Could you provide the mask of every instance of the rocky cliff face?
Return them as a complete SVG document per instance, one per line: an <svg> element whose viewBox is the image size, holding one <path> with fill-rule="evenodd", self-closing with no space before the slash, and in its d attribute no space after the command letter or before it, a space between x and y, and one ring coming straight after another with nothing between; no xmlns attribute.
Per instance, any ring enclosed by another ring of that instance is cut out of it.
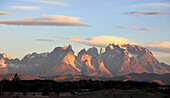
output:
<svg viewBox="0 0 170 98"><path fill-rule="evenodd" d="M83 75L94 76L100 76L111 77L112 75L105 67L103 62L104 61L98 58L98 54L97 49L93 47L94 48L90 48L87 52L85 49L84 49L79 52L77 58L77 67L81 69ZM94 49L94 51L91 51L89 54L89 51L90 49Z"/></svg>
<svg viewBox="0 0 170 98"><path fill-rule="evenodd" d="M100 77L108 77L124 75L130 73L155 73L159 74L170 73L170 66L167 65L163 63L159 63L157 60L148 49L134 45L127 44L125 45L121 45L109 44L105 49L105 50L102 48L99 55L96 47L93 47L87 50L87 51L84 49L79 52L77 56L75 56L74 52L71 45L63 47L56 47L52 52L46 53L42 53L40 54L34 53L26 55L22 60L9 58L6 54L0 54L0 72L1 74L12 73L26 74L30 75L45 76L65 75L69 74L76 75L84 75Z"/></svg>
<svg viewBox="0 0 170 98"><path fill-rule="evenodd" d="M8 58L5 53L1 53L0 56L0 74L7 74L8 72L8 67L6 62L5 59Z"/></svg>
<svg viewBox="0 0 170 98"><path fill-rule="evenodd" d="M161 65L152 54L148 49L141 47L133 45L128 45L130 44L124 45L120 45L122 46L111 44L107 47L106 48L106 52L100 55L100 57L104 62L104 63L109 70L113 75L124 75L130 73L145 73L143 72L152 73L157 73L161 74L165 73L169 73L170 70L169 70Z"/></svg>

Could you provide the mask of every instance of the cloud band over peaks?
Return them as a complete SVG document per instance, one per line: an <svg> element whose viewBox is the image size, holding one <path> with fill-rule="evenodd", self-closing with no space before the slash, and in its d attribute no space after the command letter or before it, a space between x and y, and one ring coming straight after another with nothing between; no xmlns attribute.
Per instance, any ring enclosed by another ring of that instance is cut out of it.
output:
<svg viewBox="0 0 170 98"><path fill-rule="evenodd" d="M113 36L98 36L90 37L85 40L79 38L67 37L58 37L57 35L57 38L64 39L66 39L70 41L78 43L87 45L92 46L102 47L106 47L108 45L113 43L116 44L120 45L125 44L130 44L137 45L148 48L149 49L153 51L160 52L170 53L170 42L153 42L141 44L139 44L135 42L125 38Z"/></svg>
<svg viewBox="0 0 170 98"><path fill-rule="evenodd" d="M163 52L170 53L170 42L164 41L161 42L162 41L157 42L153 42L142 44L139 45L145 47L154 51Z"/></svg>
<svg viewBox="0 0 170 98"><path fill-rule="evenodd" d="M0 24L13 25L21 25L36 26L34 25L41 26L87 26L89 25L83 24L82 25L82 21L79 20L83 18L77 17L68 16L60 15L50 15L42 14L42 18L27 18L23 19L7 20L0 20Z"/></svg>
<svg viewBox="0 0 170 98"><path fill-rule="evenodd" d="M78 43L87 45L92 46L102 47L106 47L108 45L112 43L119 44L119 45L122 44L127 44L131 43L132 44L137 44L135 42L121 37L112 36L108 36L102 35L104 36L98 36L90 37L85 40L79 38L67 37L58 37L57 35L57 38L64 39L68 39L70 41Z"/></svg>

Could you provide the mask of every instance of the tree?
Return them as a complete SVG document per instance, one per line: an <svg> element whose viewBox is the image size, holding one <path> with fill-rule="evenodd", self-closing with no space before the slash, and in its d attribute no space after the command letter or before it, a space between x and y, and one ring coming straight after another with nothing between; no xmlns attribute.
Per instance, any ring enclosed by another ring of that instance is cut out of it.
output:
<svg viewBox="0 0 170 98"><path fill-rule="evenodd" d="M17 73L16 73L12 79L12 81L19 81L20 79Z"/></svg>

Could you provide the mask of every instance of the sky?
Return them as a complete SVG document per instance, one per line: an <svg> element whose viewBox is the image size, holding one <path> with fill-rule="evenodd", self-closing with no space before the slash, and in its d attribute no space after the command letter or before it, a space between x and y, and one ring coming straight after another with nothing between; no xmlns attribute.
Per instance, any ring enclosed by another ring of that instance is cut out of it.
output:
<svg viewBox="0 0 170 98"><path fill-rule="evenodd" d="M141 46L147 48L152 51L154 56L161 62L164 62L170 65L170 0L0 0L0 53L6 53L9 57L22 59L26 54L35 52L39 53L48 52L52 51L55 47L61 46L65 46L71 44L75 52L76 53L84 48L87 49L95 45L98 48L105 47L109 44L113 43L118 44L128 44L128 43Z"/></svg>

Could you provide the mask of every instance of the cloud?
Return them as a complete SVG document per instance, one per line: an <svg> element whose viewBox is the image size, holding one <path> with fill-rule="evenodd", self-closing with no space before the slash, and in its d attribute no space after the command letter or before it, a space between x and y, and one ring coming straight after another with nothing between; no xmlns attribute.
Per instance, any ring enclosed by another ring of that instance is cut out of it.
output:
<svg viewBox="0 0 170 98"><path fill-rule="evenodd" d="M149 9L147 10L151 10L154 11L159 9Z"/></svg>
<svg viewBox="0 0 170 98"><path fill-rule="evenodd" d="M153 11L148 12L138 11L131 11L133 12L128 12L124 14L137 14L150 15L161 15L170 14L170 13L166 12Z"/></svg>
<svg viewBox="0 0 170 98"><path fill-rule="evenodd" d="M150 28L139 28L139 30L143 30L150 31L160 31L160 29Z"/></svg>
<svg viewBox="0 0 170 98"><path fill-rule="evenodd" d="M153 52L154 56L159 60L157 61L163 62L170 65L170 53L158 52Z"/></svg>
<svg viewBox="0 0 170 98"><path fill-rule="evenodd" d="M36 11L42 9L40 7L32 6L9 6L10 9L12 9L25 10Z"/></svg>
<svg viewBox="0 0 170 98"><path fill-rule="evenodd" d="M119 28L130 28L130 26L119 26Z"/></svg>
<svg viewBox="0 0 170 98"><path fill-rule="evenodd" d="M161 8L170 8L170 2L166 2L162 3L152 3L140 4L134 5L130 7L139 7L137 8L142 7L148 7Z"/></svg>
<svg viewBox="0 0 170 98"><path fill-rule="evenodd" d="M48 41L55 42L59 42L59 40L47 39L37 39L35 40L42 41Z"/></svg>
<svg viewBox="0 0 170 98"><path fill-rule="evenodd" d="M120 37L110 36L98 36L90 37L85 40L79 38L67 37L61 37L57 36L57 38L64 39L66 39L72 42L74 42L87 45L90 46L105 47L112 43L121 45L124 44L130 44L137 45L148 48L149 49L153 51L159 52L170 53L170 42L152 42L148 43L140 44L128 39Z"/></svg>
<svg viewBox="0 0 170 98"><path fill-rule="evenodd" d="M119 28L132 28L136 30L140 30L153 31L160 31L160 29L152 28L140 28L137 26L119 26Z"/></svg>
<svg viewBox="0 0 170 98"><path fill-rule="evenodd" d="M8 12L0 11L0 15L15 15L13 14Z"/></svg>
<svg viewBox="0 0 170 98"><path fill-rule="evenodd" d="M57 1L51 0L21 0L23 1L30 2L41 3L48 4L57 5L64 6L69 5L67 3L63 2L59 1L61 2Z"/></svg>
<svg viewBox="0 0 170 98"><path fill-rule="evenodd" d="M154 17L157 18L163 18L161 17Z"/></svg>
<svg viewBox="0 0 170 98"><path fill-rule="evenodd" d="M170 42L165 42L167 41L163 42L153 42L142 44L139 45L145 47L154 51L163 52L165 52L170 53Z"/></svg>
<svg viewBox="0 0 170 98"><path fill-rule="evenodd" d="M92 46L102 47L106 47L107 45L112 43L119 44L126 44L130 43L133 44L137 44L135 42L121 37L109 36L104 36L106 35L102 36L98 36L90 37L85 40L79 39L81 38L66 37L58 37L56 38L67 39L70 41L78 43L87 45Z"/></svg>
<svg viewBox="0 0 170 98"><path fill-rule="evenodd" d="M36 26L34 25L43 26L87 26L89 25L83 24L82 25L82 21L79 20L83 18L77 17L68 16L60 15L50 15L42 14L42 17L40 18L27 18L23 19L7 20L0 20L0 24L13 25L21 25Z"/></svg>

